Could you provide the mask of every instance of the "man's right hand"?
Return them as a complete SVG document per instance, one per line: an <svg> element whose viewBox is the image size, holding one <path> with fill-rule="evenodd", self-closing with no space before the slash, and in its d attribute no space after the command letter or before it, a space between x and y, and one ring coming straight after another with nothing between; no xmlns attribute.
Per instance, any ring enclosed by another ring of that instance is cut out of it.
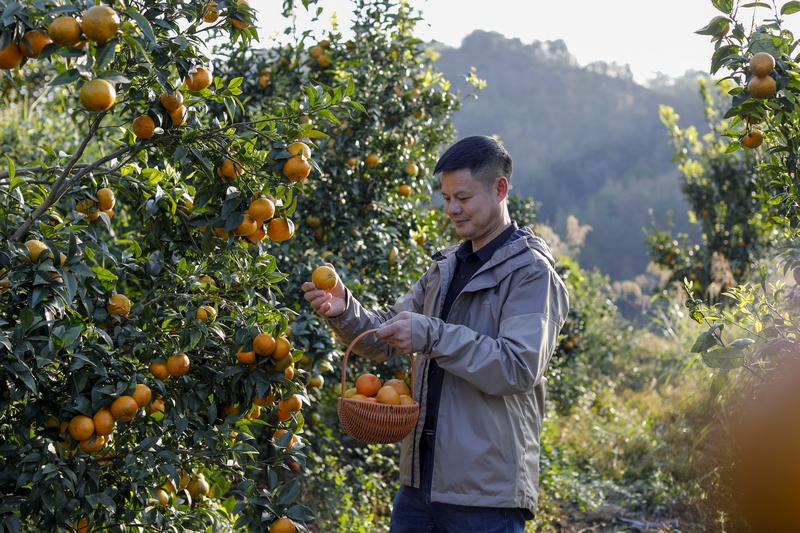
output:
<svg viewBox="0 0 800 533"><path fill-rule="evenodd" d="M301 287L305 294L304 297L318 314L325 317L334 317L344 313L346 302L346 290L340 278L337 275L337 284L328 292L319 289L311 282L305 282ZM327 263L327 266L334 268L332 264Z"/></svg>

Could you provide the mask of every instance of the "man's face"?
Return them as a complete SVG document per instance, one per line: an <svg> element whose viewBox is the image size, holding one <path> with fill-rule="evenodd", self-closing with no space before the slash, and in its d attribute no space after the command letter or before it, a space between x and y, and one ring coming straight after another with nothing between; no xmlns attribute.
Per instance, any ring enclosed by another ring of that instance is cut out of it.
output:
<svg viewBox="0 0 800 533"><path fill-rule="evenodd" d="M442 172L442 196L444 200L444 210L454 225L457 233L461 238L473 241L473 249L477 249L490 241L505 224L503 213L503 202L507 194L505 178L499 178L488 192L481 183L473 178L468 168Z"/></svg>

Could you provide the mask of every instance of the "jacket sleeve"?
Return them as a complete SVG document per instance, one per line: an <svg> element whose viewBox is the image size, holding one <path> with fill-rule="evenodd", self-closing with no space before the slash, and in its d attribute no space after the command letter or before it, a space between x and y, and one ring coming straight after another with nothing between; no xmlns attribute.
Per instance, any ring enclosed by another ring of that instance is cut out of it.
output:
<svg viewBox="0 0 800 533"><path fill-rule="evenodd" d="M415 313L422 313L428 277L428 272L420 278L408 292L397 300L395 304L383 310L368 310L347 290L345 311L340 315L326 319L329 325L342 343L346 345L350 344L354 338L365 331L376 328L401 312L408 311ZM378 362L397 356L403 355L386 343L373 335L368 335L359 341L352 351L357 354Z"/></svg>
<svg viewBox="0 0 800 533"><path fill-rule="evenodd" d="M438 318L414 315L412 319L412 343L415 351L435 360L446 371L465 380L486 394L501 396L526 392L538 384L557 345L557 338L568 313L568 293L562 281L552 268L540 268L519 273L520 279L514 283L502 305L497 338L480 334L466 326L447 323Z"/></svg>

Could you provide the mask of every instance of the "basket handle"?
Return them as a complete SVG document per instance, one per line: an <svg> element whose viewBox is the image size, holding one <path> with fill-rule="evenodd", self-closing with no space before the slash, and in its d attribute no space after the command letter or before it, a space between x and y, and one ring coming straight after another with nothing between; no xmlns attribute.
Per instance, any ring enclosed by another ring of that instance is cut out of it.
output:
<svg viewBox="0 0 800 533"><path fill-rule="evenodd" d="M357 336L348 346L342 360L342 371L341 394L341 398L345 399L346 383L346 369L348 357L354 346L363 338L368 335L376 332L377 328L375 329L371 329L364 332ZM411 365L411 384L410 391L413 399L414 383L414 358L413 354L409 354Z"/></svg>

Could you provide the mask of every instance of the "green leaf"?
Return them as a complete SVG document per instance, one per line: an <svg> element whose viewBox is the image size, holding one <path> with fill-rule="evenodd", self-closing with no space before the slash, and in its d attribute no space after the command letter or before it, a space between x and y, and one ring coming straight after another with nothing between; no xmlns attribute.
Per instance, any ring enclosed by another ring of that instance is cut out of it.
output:
<svg viewBox="0 0 800 533"><path fill-rule="evenodd" d="M729 370L722 370L714 375L710 388L710 394L712 399L716 399L724 387L727 383L729 378Z"/></svg>
<svg viewBox="0 0 800 533"><path fill-rule="evenodd" d="M91 269L94 274L103 285L106 290L110 290L114 288L119 278L112 272L102 267L98 266L91 267Z"/></svg>
<svg viewBox="0 0 800 533"><path fill-rule="evenodd" d="M50 86L56 86L69 84L79 79L80 75L77 69L73 68L66 71L59 75L49 83Z"/></svg>
<svg viewBox="0 0 800 533"><path fill-rule="evenodd" d="M697 34L704 35L717 36L726 33L730 25L730 20L726 17L720 16L716 16L704 27L694 32Z"/></svg>
<svg viewBox="0 0 800 533"><path fill-rule="evenodd" d="M790 1L785 4L781 7L780 14L785 15L792 14L800 11L800 1Z"/></svg>
<svg viewBox="0 0 800 533"><path fill-rule="evenodd" d="M124 11L128 16L134 19L141 30L151 43L156 44L156 38L152 27L147 19L137 11L133 8L129 8Z"/></svg>
<svg viewBox="0 0 800 533"><path fill-rule="evenodd" d="M364 113L366 113L366 110L360 103L350 100L349 100L342 102L346 105Z"/></svg>
<svg viewBox="0 0 800 533"><path fill-rule="evenodd" d="M721 47L715 51L712 57L710 72L711 74L715 74L724 64L726 60L732 56L738 55L740 51L740 47L736 45L728 45Z"/></svg>
<svg viewBox="0 0 800 533"><path fill-rule="evenodd" d="M100 71L104 69L112 62L118 41L119 40L115 38L100 46L97 52L96 59L95 71Z"/></svg>
<svg viewBox="0 0 800 533"><path fill-rule="evenodd" d="M19 314L19 319L24 331L26 332L30 329L34 322L35 318L34 313L30 309L26 307L21 310Z"/></svg>
<svg viewBox="0 0 800 533"><path fill-rule="evenodd" d="M741 349L730 347L720 349L709 352L702 355L703 363L712 368L725 369L731 369L740 367L744 362L744 353Z"/></svg>
<svg viewBox="0 0 800 533"><path fill-rule="evenodd" d="M711 0L712 5L717 9L722 12L728 14L730 13L733 7L733 0Z"/></svg>
<svg viewBox="0 0 800 533"><path fill-rule="evenodd" d="M7 166L9 177L9 178L13 183L15 176L15 166L13 160L8 156L6 156ZM15 187L13 186L10 188L12 189Z"/></svg>
<svg viewBox="0 0 800 533"><path fill-rule="evenodd" d="M708 330L701 333L697 338L691 349L691 353L700 353L716 346L722 346L721 342L718 338L717 330L721 331L723 328L723 324L716 324Z"/></svg>
<svg viewBox="0 0 800 533"><path fill-rule="evenodd" d="M741 145L739 141L732 141L725 151L726 154L729 154L735 152L739 149Z"/></svg>

